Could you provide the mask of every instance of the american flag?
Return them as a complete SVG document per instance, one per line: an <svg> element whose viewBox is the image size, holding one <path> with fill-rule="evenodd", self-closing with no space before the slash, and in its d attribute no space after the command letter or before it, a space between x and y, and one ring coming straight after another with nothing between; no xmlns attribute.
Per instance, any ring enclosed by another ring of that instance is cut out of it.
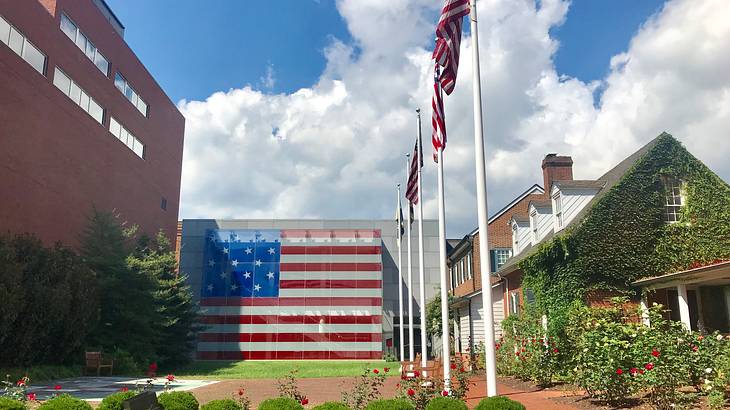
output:
<svg viewBox="0 0 730 410"><path fill-rule="evenodd" d="M437 161L437 152L440 147L443 152L445 148L447 137L446 130L442 94L441 94L438 80L439 72L439 66L436 64L434 74L434 94L432 100L432 143L434 150L434 161Z"/></svg>
<svg viewBox="0 0 730 410"><path fill-rule="evenodd" d="M413 219L412 214L413 216L412 206L418 204L418 189L419 167L423 166L422 152L419 139L418 137L416 143L411 160L407 184L406 193L405 195L409 202L411 209L411 222Z"/></svg>
<svg viewBox="0 0 730 410"><path fill-rule="evenodd" d="M205 265L201 287L202 320L206 328L199 336L197 358L203 360L291 359L378 359L382 357L382 267L380 230L207 230L204 257Z"/></svg>
<svg viewBox="0 0 730 410"><path fill-rule="evenodd" d="M454 88L458 70L460 46L462 27L462 21L464 16L469 14L469 0L445 0L436 30L436 45L434 50L433 57L438 65L444 67L440 77L441 87L446 94L450 95Z"/></svg>

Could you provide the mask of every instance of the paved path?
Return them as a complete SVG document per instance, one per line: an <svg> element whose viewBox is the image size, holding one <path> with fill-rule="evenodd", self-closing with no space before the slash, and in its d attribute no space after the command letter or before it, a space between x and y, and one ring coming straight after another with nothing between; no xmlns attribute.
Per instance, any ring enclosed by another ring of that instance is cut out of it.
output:
<svg viewBox="0 0 730 410"><path fill-rule="evenodd" d="M108 395L118 392L125 387L130 390L147 385L147 379L132 378L126 377L79 377L77 378L65 379L53 381L46 384L31 384L27 392L33 392L39 400L46 400L52 397L56 394L62 394L66 393L78 398L91 401L99 401ZM184 379L174 381L169 385L170 390L179 391L183 391L195 389L215 382L211 380L200 380ZM160 392L164 390L165 377L153 379L152 390ZM54 386L60 386L60 390L56 390Z"/></svg>

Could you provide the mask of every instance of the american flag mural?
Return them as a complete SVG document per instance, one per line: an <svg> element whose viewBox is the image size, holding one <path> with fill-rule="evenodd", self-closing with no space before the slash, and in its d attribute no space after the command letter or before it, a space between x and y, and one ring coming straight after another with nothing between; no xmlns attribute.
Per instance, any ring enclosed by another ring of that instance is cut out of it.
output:
<svg viewBox="0 0 730 410"><path fill-rule="evenodd" d="M201 296L202 320L205 328L199 335L197 357L202 360L291 359L377 359L382 357L382 243L380 230L314 230L266 229L262 230L206 230Z"/></svg>

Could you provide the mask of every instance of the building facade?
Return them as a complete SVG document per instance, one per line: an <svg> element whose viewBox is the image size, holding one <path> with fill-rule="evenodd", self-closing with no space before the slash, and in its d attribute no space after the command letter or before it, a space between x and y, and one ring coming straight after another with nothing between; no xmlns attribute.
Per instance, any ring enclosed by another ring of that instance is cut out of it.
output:
<svg viewBox="0 0 730 410"><path fill-rule="evenodd" d="M277 315L301 316L301 326L287 327L286 333L299 333L299 327L310 340L296 339L298 343L307 343L301 350L316 352L319 356L305 356L296 358L366 358L381 357L384 353L397 354L400 345L398 303L398 254L396 224L391 220L233 220L187 219L182 222L180 254L180 272L186 275L197 300L205 300L211 284L214 290L217 284L206 281L210 259L210 234L242 236L258 232L264 235L278 235L284 247L285 237L296 237L305 242L332 241L335 246L341 237L343 242L354 240L350 245L358 244L378 247L379 270L371 271L373 277L380 275L380 288L365 284L366 290L352 289L353 297L371 297L380 295L380 306L365 306L356 300L347 304L347 309L331 309L337 316L373 316L374 311L380 316L369 331L378 335L349 335L335 334L332 338L352 337L354 341L367 339L371 347L379 342L380 350L367 356L352 352L350 357L335 353L334 340L321 340L311 333L328 333L329 315L321 312L321 306L299 312L278 310ZM423 220L424 236L425 290L427 302L437 295L439 287L438 230L437 220ZM335 294L334 283L335 275L345 275L354 268L334 265L345 262L346 254L333 255L328 258L318 254L308 260L315 263L331 264L332 268L325 266L315 266L319 272L310 276L319 280L332 280L332 285L312 284L307 280L305 285L300 284L295 296L317 298L321 297L322 287L331 288L331 294ZM418 240L418 224L413 224L412 239L413 296L415 333L414 338L416 352L420 350L420 324ZM245 323L237 323L224 329L225 336L217 335L215 340L227 340L251 329ZM407 257L406 238L404 234L401 252L404 289L407 289ZM219 348L202 341L199 345L199 358L211 358L205 351ZM374 254L356 254L357 260L367 264L376 263ZM276 338L300 338L298 335L284 335L282 330L276 332ZM407 290L404 299L404 323L407 328ZM280 297L284 291L284 276L275 276L282 287ZM229 353L228 357L247 358L245 354ZM290 358L290 350L284 350L280 358ZM301 256L295 262L308 262L307 256ZM227 281L226 285L238 288L238 284ZM243 300L237 293L233 299L237 302ZM265 359L278 358L269 352ZM371 232L377 232L376 239L369 238ZM219 349L231 349L230 343ZM351 239L356 235L365 239ZM320 305L322 299L315 299ZM331 354L322 356L328 350Z"/></svg>
<svg viewBox="0 0 730 410"><path fill-rule="evenodd" d="M184 118L124 40L124 28L103 0L33 0L23 1L1 0L0 5L0 139L0 162L3 170L0 186L0 230L13 233L33 232L47 243L59 241L75 246L93 208L114 213L128 225L138 225L141 231L153 234L162 229L172 241L175 235L178 211L184 128Z"/></svg>

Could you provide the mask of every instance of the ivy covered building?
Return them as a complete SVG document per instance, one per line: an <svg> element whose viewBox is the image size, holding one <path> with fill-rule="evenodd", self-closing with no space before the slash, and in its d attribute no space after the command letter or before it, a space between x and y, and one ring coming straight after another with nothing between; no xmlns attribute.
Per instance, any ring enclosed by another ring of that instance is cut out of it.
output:
<svg viewBox="0 0 730 410"><path fill-rule="evenodd" d="M603 303L611 296L624 295L646 304L657 302L669 307L668 315L695 330L730 331L730 186L690 153L671 135L663 133L596 180L555 180L546 188L546 198L529 203L527 218L516 216L509 221L513 236L513 256L495 274L496 278L512 284L511 295L518 302L510 305L509 313L516 313L528 302L551 318L577 300L591 305Z"/></svg>

